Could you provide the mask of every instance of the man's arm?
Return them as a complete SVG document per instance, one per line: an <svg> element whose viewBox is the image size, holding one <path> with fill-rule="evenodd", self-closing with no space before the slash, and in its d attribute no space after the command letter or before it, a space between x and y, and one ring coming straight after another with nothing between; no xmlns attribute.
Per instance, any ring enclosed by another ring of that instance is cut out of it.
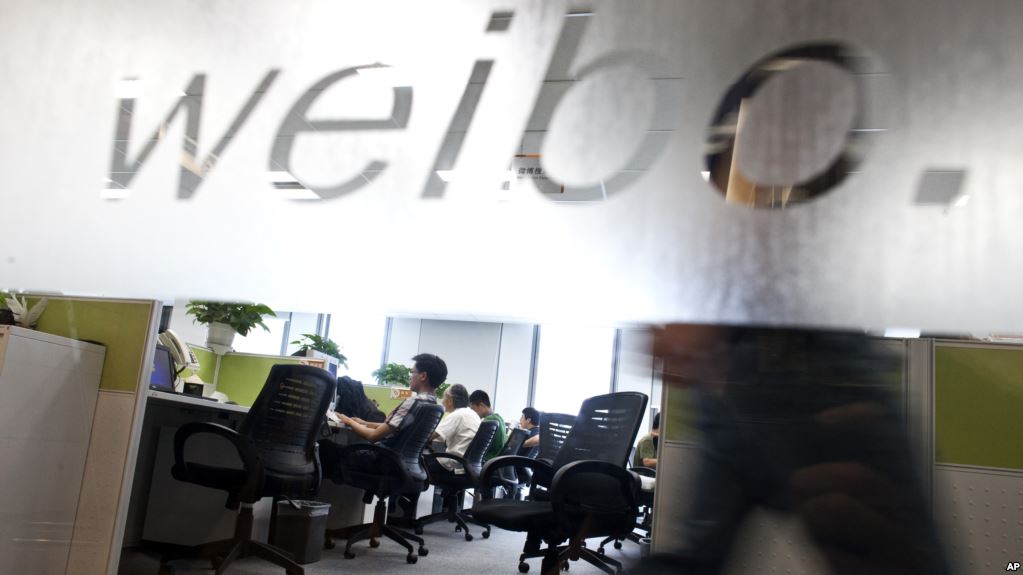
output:
<svg viewBox="0 0 1023 575"><path fill-rule="evenodd" d="M655 469L657 465L657 458L643 458L642 461L644 467L654 468Z"/></svg>
<svg viewBox="0 0 1023 575"><path fill-rule="evenodd" d="M362 419L354 416L351 420L370 428L373 429L377 428L381 424L377 422L368 422ZM337 415L340 417L341 414L338 411Z"/></svg>
<svg viewBox="0 0 1023 575"><path fill-rule="evenodd" d="M528 438L521 444L525 447L533 447L538 445L540 440L540 435L538 434Z"/></svg>
<svg viewBox="0 0 1023 575"><path fill-rule="evenodd" d="M360 423L354 419L342 414L338 414L341 421L347 425L358 435L364 439L374 443L384 439L393 434L394 430L388 425L384 424L378 424L374 427L370 427L366 424Z"/></svg>

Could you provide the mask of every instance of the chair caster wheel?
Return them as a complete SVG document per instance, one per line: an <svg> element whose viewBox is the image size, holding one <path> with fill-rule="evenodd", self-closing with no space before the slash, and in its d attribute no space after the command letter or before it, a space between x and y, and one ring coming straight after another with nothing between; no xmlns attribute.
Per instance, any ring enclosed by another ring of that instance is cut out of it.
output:
<svg viewBox="0 0 1023 575"><path fill-rule="evenodd" d="M568 561L565 561L561 566L561 570L564 571L568 571L570 566Z"/></svg>
<svg viewBox="0 0 1023 575"><path fill-rule="evenodd" d="M369 546L372 548L378 548L380 545L380 541L376 539L370 539Z"/></svg>
<svg viewBox="0 0 1023 575"><path fill-rule="evenodd" d="M420 526L416 526L414 529L414 533L417 535L422 535L423 533L423 528Z"/></svg>
<svg viewBox="0 0 1023 575"><path fill-rule="evenodd" d="M411 553L407 555L406 560L408 564L416 564L419 558L415 555Z"/></svg>
<svg viewBox="0 0 1023 575"><path fill-rule="evenodd" d="M482 537L487 540L490 536L490 530L488 529L482 533Z"/></svg>
<svg viewBox="0 0 1023 575"><path fill-rule="evenodd" d="M461 532L462 530L463 529L459 526L456 526L455 528L455 532Z"/></svg>
<svg viewBox="0 0 1023 575"><path fill-rule="evenodd" d="M519 563L518 567L518 571L521 573L526 573L528 572L530 567L528 563L527 563L523 561Z"/></svg>
<svg viewBox="0 0 1023 575"><path fill-rule="evenodd" d="M418 549L418 555L421 556L426 556L429 554L429 550L425 547L421 546Z"/></svg>
<svg viewBox="0 0 1023 575"><path fill-rule="evenodd" d="M617 549L622 549L622 542L616 540L614 543L614 548Z"/></svg>
<svg viewBox="0 0 1023 575"><path fill-rule="evenodd" d="M325 538L324 543L324 549L329 549L327 550L333 549L337 546L333 539L328 537L329 538Z"/></svg>
<svg viewBox="0 0 1023 575"><path fill-rule="evenodd" d="M606 554L605 551L604 547L599 547L597 551L598 554L603 556L604 555Z"/></svg>
<svg viewBox="0 0 1023 575"><path fill-rule="evenodd" d="M347 551L344 552L344 557L347 559L353 559L355 558L355 554L350 551L345 550Z"/></svg>
<svg viewBox="0 0 1023 575"><path fill-rule="evenodd" d="M473 540L473 536L470 533L466 532L464 537L467 542L471 541Z"/></svg>

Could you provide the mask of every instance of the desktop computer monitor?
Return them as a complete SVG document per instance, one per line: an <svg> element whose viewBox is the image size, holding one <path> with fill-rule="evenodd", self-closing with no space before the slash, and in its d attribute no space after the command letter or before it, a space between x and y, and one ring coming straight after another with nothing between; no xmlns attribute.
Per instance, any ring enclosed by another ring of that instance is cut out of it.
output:
<svg viewBox="0 0 1023 575"><path fill-rule="evenodd" d="M162 391L174 392L174 384L176 377L172 355L170 349L162 345L156 345L155 354L150 382L150 388Z"/></svg>

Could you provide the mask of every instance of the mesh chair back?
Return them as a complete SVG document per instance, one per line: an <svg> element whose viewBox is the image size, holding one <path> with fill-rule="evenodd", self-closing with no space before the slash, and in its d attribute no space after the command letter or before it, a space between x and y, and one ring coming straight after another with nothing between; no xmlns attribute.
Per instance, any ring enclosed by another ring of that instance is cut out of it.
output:
<svg viewBox="0 0 1023 575"><path fill-rule="evenodd" d="M551 465L556 471L568 463L583 460L594 460L606 462L618 466L624 465L636 438L648 400L647 395L637 392L618 392L589 398L584 401L575 423Z"/></svg>
<svg viewBox="0 0 1023 575"><path fill-rule="evenodd" d="M529 432L520 428L513 429L500 455L517 455L519 450L524 442L529 436ZM514 466L508 466L498 469L498 476L502 482L509 486L514 486L518 484L519 480Z"/></svg>
<svg viewBox="0 0 1023 575"><path fill-rule="evenodd" d="M529 432L521 428L517 428L512 430L500 455L516 455L524 442L529 437Z"/></svg>
<svg viewBox="0 0 1023 575"><path fill-rule="evenodd" d="M466 450L463 456L467 465L474 475L479 475L482 467L484 455L489 448L497 431L498 421L482 421L475 435Z"/></svg>
<svg viewBox="0 0 1023 575"><path fill-rule="evenodd" d="M550 462L554 460L569 434L576 420L576 415L558 413L543 413L541 424L539 451L537 459Z"/></svg>
<svg viewBox="0 0 1023 575"><path fill-rule="evenodd" d="M266 473L284 476L307 476L318 471L315 456L316 440L328 408L334 396L336 383L333 376L323 369L302 365L279 365L273 366L261 391L239 428L239 433L252 438L261 456Z"/></svg>
<svg viewBox="0 0 1023 575"><path fill-rule="evenodd" d="M400 459L411 477L416 480L425 481L427 477L426 471L421 462L421 456L424 448L430 439L440 421L444 411L441 405L424 401L416 401L405 417L413 419L411 425L398 435L387 439L384 443L387 447L398 453Z"/></svg>

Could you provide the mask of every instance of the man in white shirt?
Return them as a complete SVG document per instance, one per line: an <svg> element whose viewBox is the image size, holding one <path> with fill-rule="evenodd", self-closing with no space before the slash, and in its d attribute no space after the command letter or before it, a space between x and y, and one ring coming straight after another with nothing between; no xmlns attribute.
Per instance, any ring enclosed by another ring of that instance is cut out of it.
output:
<svg viewBox="0 0 1023 575"><path fill-rule="evenodd" d="M480 417L470 408L469 395L467 390L462 384L454 384L445 391L442 403L448 412L437 427L433 436L433 440L443 440L446 445L446 452L462 456L475 436L481 421ZM463 472L459 464L449 459L440 459L439 463L449 470L459 474Z"/></svg>

